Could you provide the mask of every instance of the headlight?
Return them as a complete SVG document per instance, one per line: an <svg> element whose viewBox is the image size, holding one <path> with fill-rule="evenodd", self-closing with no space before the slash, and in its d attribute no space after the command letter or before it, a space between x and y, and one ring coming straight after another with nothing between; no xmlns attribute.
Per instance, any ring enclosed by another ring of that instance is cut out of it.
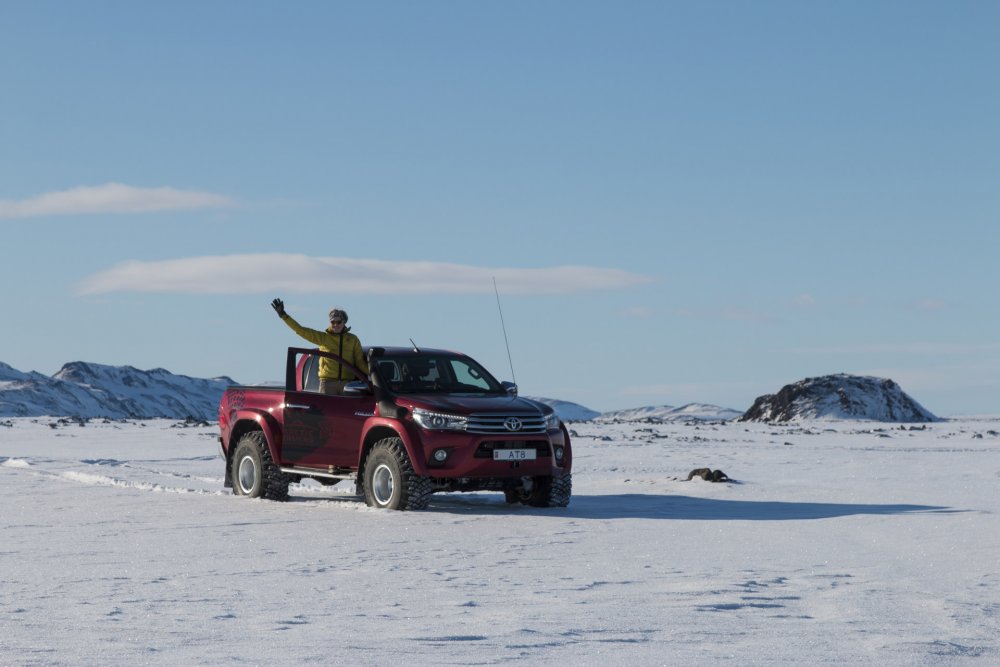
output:
<svg viewBox="0 0 1000 667"><path fill-rule="evenodd" d="M422 428L430 430L455 430L462 431L466 430L468 421L466 417L433 412L419 408L415 408L412 413L414 421Z"/></svg>
<svg viewBox="0 0 1000 667"><path fill-rule="evenodd" d="M560 426L560 420L555 412L544 415L546 430L558 430Z"/></svg>

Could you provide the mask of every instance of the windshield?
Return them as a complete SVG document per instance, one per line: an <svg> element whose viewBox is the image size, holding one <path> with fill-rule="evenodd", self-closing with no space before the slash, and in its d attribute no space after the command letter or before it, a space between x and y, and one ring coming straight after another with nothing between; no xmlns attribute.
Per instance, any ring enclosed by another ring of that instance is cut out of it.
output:
<svg viewBox="0 0 1000 667"><path fill-rule="evenodd" d="M493 376L474 360L466 357L456 357L438 354L421 353L396 356L385 356L378 359L375 367L386 388L397 394L425 394L430 393L476 395L505 393L505 390Z"/></svg>

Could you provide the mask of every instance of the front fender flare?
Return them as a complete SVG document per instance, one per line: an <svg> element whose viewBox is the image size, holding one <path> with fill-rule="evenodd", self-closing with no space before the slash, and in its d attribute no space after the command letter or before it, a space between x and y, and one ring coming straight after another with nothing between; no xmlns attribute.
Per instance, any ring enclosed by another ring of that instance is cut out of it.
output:
<svg viewBox="0 0 1000 667"><path fill-rule="evenodd" d="M564 442L564 458L562 467L565 472L571 472L573 460L572 446L570 434L565 424L560 422L560 430L562 431Z"/></svg>
<svg viewBox="0 0 1000 667"><path fill-rule="evenodd" d="M386 437L399 437L403 444L415 473L422 476L430 475L422 443L396 420L378 417L368 419L363 430L362 441L364 445L359 453L358 468L359 476L363 475L364 460L372 445L376 442Z"/></svg>

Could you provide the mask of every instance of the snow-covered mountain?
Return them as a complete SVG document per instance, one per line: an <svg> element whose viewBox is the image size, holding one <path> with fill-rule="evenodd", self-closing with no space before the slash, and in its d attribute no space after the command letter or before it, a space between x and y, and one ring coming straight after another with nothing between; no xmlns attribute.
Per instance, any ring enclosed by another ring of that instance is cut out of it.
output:
<svg viewBox="0 0 1000 667"><path fill-rule="evenodd" d="M533 400L551 406L561 420L569 422L584 421L588 421L598 417L601 413L590 409L578 404L566 401L541 397L525 397Z"/></svg>
<svg viewBox="0 0 1000 667"><path fill-rule="evenodd" d="M843 374L836 374L802 380L785 386L778 393L758 397L752 407L741 417L740 421L773 421L780 422L804 419L856 419L889 422L931 422L939 420L908 395L892 380L874 377Z"/></svg>
<svg viewBox="0 0 1000 667"><path fill-rule="evenodd" d="M12 367L5 363L0 362L0 382L23 381L29 380L36 377L46 377L36 373L24 373Z"/></svg>
<svg viewBox="0 0 1000 667"><path fill-rule="evenodd" d="M182 419L189 417L214 421L219 399L227 386L236 383L228 377L204 379L173 374L161 368L145 371L129 366L112 366L82 362L70 362L51 377L36 372L24 373L0 362L0 416L57 416L131 418L169 418Z"/></svg>
<svg viewBox="0 0 1000 667"><path fill-rule="evenodd" d="M236 383L228 377L205 379L176 375L161 368L143 371L130 366L111 366L77 361L66 364L51 377L36 372L24 373L0 361L0 417L70 416L77 417L202 419L215 421L218 402L226 387ZM726 421L738 418L744 421L787 421L797 419L860 419L895 422L927 422L939 420L901 390L892 380L840 374L807 379L783 387L778 393L759 397L746 413L713 405L693 403L679 407L651 406L602 413L572 402L542 397L530 397L551 406L563 421L633 422Z"/></svg>
<svg viewBox="0 0 1000 667"><path fill-rule="evenodd" d="M681 407L665 406L649 406L601 413L576 403L543 397L527 397L533 400L552 406L561 420L569 422L592 421L603 423L638 422L710 421L726 421L740 417L743 413L739 411L707 404L691 403Z"/></svg>
<svg viewBox="0 0 1000 667"><path fill-rule="evenodd" d="M693 403L678 407L665 405L661 406L649 406L603 413L595 420L601 422L619 422L638 421L661 422L688 421L727 421L739 417L743 414L739 411L708 404Z"/></svg>

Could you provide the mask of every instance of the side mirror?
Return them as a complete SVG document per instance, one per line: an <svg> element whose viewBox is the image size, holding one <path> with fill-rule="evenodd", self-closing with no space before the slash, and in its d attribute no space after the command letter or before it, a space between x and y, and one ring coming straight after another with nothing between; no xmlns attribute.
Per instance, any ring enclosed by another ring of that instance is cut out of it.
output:
<svg viewBox="0 0 1000 667"><path fill-rule="evenodd" d="M502 381L501 385L509 396L516 397L518 394L518 388L516 384L512 382L508 381Z"/></svg>

